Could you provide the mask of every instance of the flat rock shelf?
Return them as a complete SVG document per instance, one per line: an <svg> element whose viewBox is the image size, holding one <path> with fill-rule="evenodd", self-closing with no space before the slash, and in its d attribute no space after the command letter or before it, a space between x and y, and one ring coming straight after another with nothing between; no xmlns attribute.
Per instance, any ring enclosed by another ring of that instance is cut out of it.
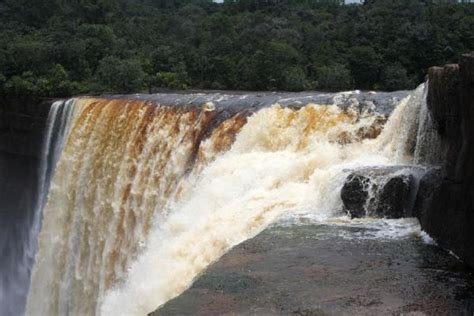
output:
<svg viewBox="0 0 474 316"><path fill-rule="evenodd" d="M307 224L273 226L251 239L234 248L215 263L195 281L192 287L150 315L372 315L472 315L474 311L474 287L473 272L456 258L434 244L425 242L419 233L398 237L377 237L377 229L369 226Z"/></svg>

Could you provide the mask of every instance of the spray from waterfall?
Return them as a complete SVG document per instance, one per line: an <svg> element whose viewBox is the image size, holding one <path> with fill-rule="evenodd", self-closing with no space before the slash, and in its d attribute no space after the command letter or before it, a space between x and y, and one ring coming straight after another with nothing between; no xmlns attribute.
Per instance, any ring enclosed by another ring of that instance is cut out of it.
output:
<svg viewBox="0 0 474 316"><path fill-rule="evenodd" d="M59 158L66 138L69 130L71 119L74 109L74 99L64 101L57 101L52 104L47 120L44 141L42 147L39 175L37 204L36 204L32 226L30 230L29 253L32 263L37 250L37 239L41 227L42 213L46 200L50 185L51 178Z"/></svg>
<svg viewBox="0 0 474 316"><path fill-rule="evenodd" d="M30 193L36 194L36 204L31 207L33 211L29 212L28 202L23 204L27 219L23 222L17 219L22 225L7 227L9 222L3 223L2 244L1 250L5 250L6 257L1 259L7 264L2 266L2 273L0 277L0 315L23 315L30 281L31 271L37 249L37 241L41 223L41 216L52 173L61 151L63 142L68 129L67 125L73 109L72 101L58 101L51 105L51 109L47 121L45 132L44 141L42 145L39 170L28 171L37 174L38 184L29 186L36 189ZM23 216L16 213L15 217ZM28 168L26 164L21 168Z"/></svg>
<svg viewBox="0 0 474 316"><path fill-rule="evenodd" d="M299 108L287 108L276 104L253 113L241 112L221 118L218 109L209 104L199 107L168 107L144 100L103 99L83 98L75 100L70 130L52 182L39 241L40 245L26 312L31 315L145 315L186 289L196 276L233 246L255 235L283 215L294 213L310 213L322 221L341 216L342 206L339 193L350 169L376 165L412 164L416 143L422 86L409 97L401 101L383 128L385 118L379 113L351 106L343 108L333 105L308 104Z"/></svg>

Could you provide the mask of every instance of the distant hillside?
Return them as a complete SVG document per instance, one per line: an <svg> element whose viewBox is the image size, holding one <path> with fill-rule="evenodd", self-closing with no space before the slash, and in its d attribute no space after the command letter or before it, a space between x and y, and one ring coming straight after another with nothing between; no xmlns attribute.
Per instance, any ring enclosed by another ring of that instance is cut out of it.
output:
<svg viewBox="0 0 474 316"><path fill-rule="evenodd" d="M0 93L4 96L61 96L74 94L119 93L142 91L153 91L158 88L177 89L195 88L206 89L283 90L342 90L354 88L392 90L412 88L422 81L429 66L457 61L459 55L474 49L474 4L435 4L412 0L381 0L361 5L340 5L340 1L280 0L255 0L225 1L221 4L203 0L69 0L7 0L0 5Z"/></svg>

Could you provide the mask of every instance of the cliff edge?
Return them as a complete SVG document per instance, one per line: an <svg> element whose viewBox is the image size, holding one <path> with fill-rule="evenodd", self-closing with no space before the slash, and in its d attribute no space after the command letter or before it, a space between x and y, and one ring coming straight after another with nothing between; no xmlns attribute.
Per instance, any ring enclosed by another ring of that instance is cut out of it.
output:
<svg viewBox="0 0 474 316"><path fill-rule="evenodd" d="M429 233L441 246L451 250L470 265L474 266L474 204L474 52L462 56L459 63L442 67L432 67L429 72L429 88L427 98L427 105L431 116L435 124L435 128L440 137L441 167L441 172L437 179L429 172L420 182L420 191L428 194L418 215L423 229Z"/></svg>

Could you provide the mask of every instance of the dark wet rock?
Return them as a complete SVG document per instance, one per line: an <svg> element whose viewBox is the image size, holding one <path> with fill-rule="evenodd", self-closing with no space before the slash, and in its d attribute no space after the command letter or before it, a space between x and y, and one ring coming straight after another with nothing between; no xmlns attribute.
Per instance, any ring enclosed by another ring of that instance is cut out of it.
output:
<svg viewBox="0 0 474 316"><path fill-rule="evenodd" d="M366 208L365 206L369 195L368 188L369 183L370 179L365 176L361 175L353 174L348 177L341 191L341 197L344 204L345 210L349 213L352 218L358 218L366 216Z"/></svg>
<svg viewBox="0 0 474 316"><path fill-rule="evenodd" d="M197 91L189 90L180 92L175 91L171 91L167 93L147 94L121 95L107 95L103 97L110 98L130 99L139 100L148 100L155 103L170 106L201 106L206 103L212 103L217 111L229 112L234 114L243 110L253 112L259 109L270 106L277 103L284 107L299 108L311 103L325 105L336 104L343 109L354 108L359 112L378 112L386 115L390 114L397 104L401 100L409 95L410 91L380 92L352 91L335 93L321 92L316 91L312 92L257 92L235 91L219 91L215 90Z"/></svg>
<svg viewBox="0 0 474 316"><path fill-rule="evenodd" d="M459 127L456 124L455 118L459 116L459 107L455 106L459 103L459 65L455 64L451 64L443 67L432 67L429 71L429 89L427 97L427 106L431 113L433 118L437 125L438 131L442 136L446 135L447 136L456 134Z"/></svg>
<svg viewBox="0 0 474 316"><path fill-rule="evenodd" d="M442 169L438 167L434 167L427 170L425 174L423 175L419 181L418 189L415 202L413 214L415 216L419 219L424 227L429 219L429 208L432 206L433 200L439 193L440 186L442 178Z"/></svg>
<svg viewBox="0 0 474 316"><path fill-rule="evenodd" d="M471 270L437 246L424 243L419 237L413 236L400 239L378 239L364 238L374 233L373 228L320 225L307 224L298 226L273 227L235 247L210 267L196 281L192 287L151 314L164 316L179 315L404 315L471 315L474 311L474 283Z"/></svg>
<svg viewBox="0 0 474 316"><path fill-rule="evenodd" d="M411 175L397 175L392 177L383 185L377 205L376 214L381 217L394 218L399 218L412 216L410 207L411 199L411 193L414 188L414 177Z"/></svg>
<svg viewBox="0 0 474 316"><path fill-rule="evenodd" d="M423 168L407 166L392 166L390 167L381 167L365 168L354 171L348 177L341 191L341 198L343 202L345 211L353 218L358 218L366 216L393 218L411 217L416 187L415 175L417 178L424 172Z"/></svg>
<svg viewBox="0 0 474 316"><path fill-rule="evenodd" d="M441 173L441 180L435 185L431 197L424 203L419 215L422 226L439 244L453 251L467 262L474 267L474 207L474 57L474 53L462 55L459 65L450 65L443 67L432 67L429 72L429 87L427 99L428 108L436 124L436 129L441 138L440 150L442 154Z"/></svg>
<svg viewBox="0 0 474 316"><path fill-rule="evenodd" d="M250 289L258 284L259 280L258 278L252 277L244 273L236 272L231 272L227 273L218 273L210 275L204 275L197 280L194 285L196 288L205 289L211 289L218 293L227 294L238 293L245 290Z"/></svg>

